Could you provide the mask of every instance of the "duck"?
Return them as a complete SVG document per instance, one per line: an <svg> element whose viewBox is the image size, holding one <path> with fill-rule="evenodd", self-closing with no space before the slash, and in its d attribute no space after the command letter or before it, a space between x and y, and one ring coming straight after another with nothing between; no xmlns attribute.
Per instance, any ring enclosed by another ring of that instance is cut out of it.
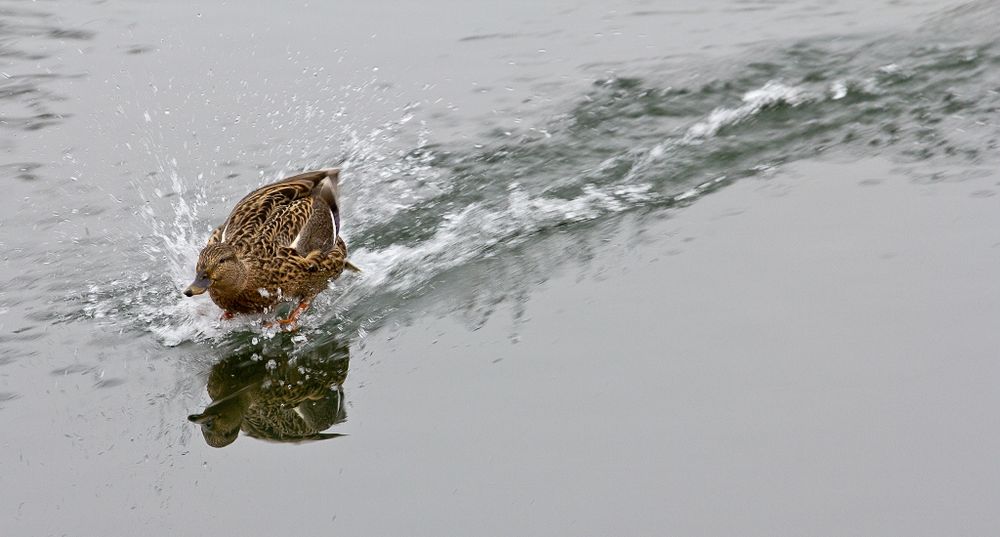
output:
<svg viewBox="0 0 1000 537"><path fill-rule="evenodd" d="M313 299L346 270L361 271L347 259L347 246L340 234L339 168L326 168L302 173L259 188L249 193L236 204L225 221L212 232L197 261L194 281L184 290L184 295L191 297L207 292L214 303L223 310L222 319L230 319L238 314L261 313L288 299L299 303L285 319L278 319L279 324L295 326L300 315L308 309Z"/></svg>

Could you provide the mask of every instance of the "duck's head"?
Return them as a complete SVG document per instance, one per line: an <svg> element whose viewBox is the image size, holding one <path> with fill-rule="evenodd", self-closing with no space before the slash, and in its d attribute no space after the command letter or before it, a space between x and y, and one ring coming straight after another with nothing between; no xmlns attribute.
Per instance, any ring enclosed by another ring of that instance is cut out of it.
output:
<svg viewBox="0 0 1000 537"><path fill-rule="evenodd" d="M196 276L194 282L183 292L188 297L204 293L210 288L222 291L237 291L241 289L245 279L245 267L237 255L235 249L225 243L218 243L207 246L201 253L196 268Z"/></svg>
<svg viewBox="0 0 1000 537"><path fill-rule="evenodd" d="M189 421L200 425L205 441L209 446L219 448L227 446L237 439L242 423L245 409L235 405L230 405L226 408L212 410L206 409L205 413L188 416Z"/></svg>

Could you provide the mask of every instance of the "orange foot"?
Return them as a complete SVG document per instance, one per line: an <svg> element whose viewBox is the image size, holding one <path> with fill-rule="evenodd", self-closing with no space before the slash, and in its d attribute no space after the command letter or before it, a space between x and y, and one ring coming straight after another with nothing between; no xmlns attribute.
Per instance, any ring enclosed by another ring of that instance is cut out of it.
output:
<svg viewBox="0 0 1000 537"><path fill-rule="evenodd" d="M276 319L277 324L289 331L297 330L297 321L299 317L310 305L310 300L302 300L286 319ZM265 321L261 324L265 328L270 328L274 326L275 322Z"/></svg>
<svg viewBox="0 0 1000 537"><path fill-rule="evenodd" d="M281 325L288 328L290 330L297 330L297 321L300 315L308 309L310 305L310 301L304 298L289 315L286 319L277 319L277 322Z"/></svg>
<svg viewBox="0 0 1000 537"><path fill-rule="evenodd" d="M234 318L235 316L236 315L231 312L227 311L223 311L222 315L221 315L219 320L230 320Z"/></svg>

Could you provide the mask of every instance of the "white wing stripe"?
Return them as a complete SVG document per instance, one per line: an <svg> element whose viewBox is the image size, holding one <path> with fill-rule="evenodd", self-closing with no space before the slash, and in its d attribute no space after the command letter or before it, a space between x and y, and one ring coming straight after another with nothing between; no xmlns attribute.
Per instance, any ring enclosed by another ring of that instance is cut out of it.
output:
<svg viewBox="0 0 1000 537"><path fill-rule="evenodd" d="M297 249L298 243L302 235L302 234L301 230L300 232L289 245L290 248Z"/></svg>

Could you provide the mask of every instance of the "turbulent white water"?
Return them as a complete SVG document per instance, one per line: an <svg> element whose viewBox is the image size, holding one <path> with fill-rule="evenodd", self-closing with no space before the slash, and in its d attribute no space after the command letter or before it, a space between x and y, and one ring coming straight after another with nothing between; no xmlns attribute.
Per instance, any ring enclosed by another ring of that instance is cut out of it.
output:
<svg viewBox="0 0 1000 537"><path fill-rule="evenodd" d="M287 154L258 170L257 181L235 180L220 181L204 172L188 178L174 159L161 156L151 142L146 149L159 164L160 173L133 182L142 199L138 220L129 223L142 244L138 271L127 272L111 282L92 277L83 305L84 314L121 328L151 331L164 345L215 339L235 331L261 331L259 317L220 323L218 310L206 297L186 298L179 293L189 282L198 253L213 226L223 219L233 201L255 187L304 169L339 164L343 169L344 229L353 261L365 271L336 281L305 318L306 333L333 329L364 330L412 296L421 294L441 274L506 253L560 226L583 226L630 210L665 208L687 203L729 182L837 146L844 148L887 148L904 157L920 159L935 154L958 158L977 158L992 127L977 118L998 100L995 93L982 94L984 82L974 76L997 59L993 41L912 46L910 41L924 42L925 33L891 39L804 42L754 53L743 70L689 86L658 87L639 79L612 78L596 82L591 92L522 131L495 133L471 145L436 144L417 104L398 107L399 117L360 134L341 108L293 99L287 114L264 116L298 132L318 132L317 123L338 125L320 138L296 137L290 140L300 158L286 158L291 152L271 148L269 154ZM220 176L225 170L216 162L209 169ZM913 126L899 126L915 117Z"/></svg>
<svg viewBox="0 0 1000 537"><path fill-rule="evenodd" d="M637 171L667 157L662 143L646 150L633 150L600 163L595 170L582 170L569 182L582 185L582 193L570 199L531 193L515 180L508 183L504 198L476 201L464 206L450 205L433 224L428 237L414 244L394 243L351 247L350 259L364 269L361 275L349 274L334 284L317 309L305 318L310 323L336 314L374 294L404 295L445 271L467 264L500 248L511 247L552 226L585 222L638 207L663 197L637 173L605 185L588 180L625 158L633 161ZM183 342L215 339L235 331L256 330L270 336L275 332L260 327L267 314L220 322L220 311L206 295L186 299L180 292L191 280L199 252L215 222L224 219L224 214L205 216L208 204L205 188L191 188L176 170L164 169L174 195L168 205L151 203L148 197L142 207L143 226L150 230L143 247L151 268L131 280L90 285L85 312L91 317L151 331L164 345L173 346ZM350 213L345 214L345 235L350 239L357 230L388 221L451 187L441 185L448 180L445 171L433 167L434 151L420 146L402 158L390 149L393 131L412 119L409 114L398 122L364 136L350 135L346 147L342 179ZM735 109L718 108L690 128L683 142L709 138L725 126L733 125L778 102L792 102L799 92L772 82L744 97L745 104ZM718 178L677 193L676 201L689 200L725 179ZM140 183L136 185L141 193L151 189L153 196L162 197L161 187ZM290 170L265 179L262 184L295 172ZM236 199L241 193L235 192L228 197ZM204 184L199 176L194 184Z"/></svg>

